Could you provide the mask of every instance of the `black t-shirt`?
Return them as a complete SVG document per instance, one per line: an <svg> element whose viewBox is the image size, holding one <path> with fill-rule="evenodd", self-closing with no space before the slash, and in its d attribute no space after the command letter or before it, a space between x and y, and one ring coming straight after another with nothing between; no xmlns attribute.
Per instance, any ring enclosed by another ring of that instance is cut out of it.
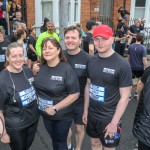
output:
<svg viewBox="0 0 150 150"><path fill-rule="evenodd" d="M90 95L89 114L92 116L101 119L111 119L115 113L116 107L120 99L120 97L119 88L124 87L128 87L132 85L132 78L131 69L129 64L128 61L121 56L115 52L114 54L113 54L109 57L105 58L101 58L98 54L91 58L88 64L88 71L89 77L91 81L90 90Z"/></svg>
<svg viewBox="0 0 150 150"><path fill-rule="evenodd" d="M87 78L87 64L90 58L90 55L85 52L82 49L78 54L74 55L69 55L67 52L67 50L65 50L63 51L65 56L66 56L68 62L72 67L76 73L79 81L80 91L80 95L78 100L80 101L81 99L83 102L84 98L84 89L86 84ZM76 102L78 102L77 100Z"/></svg>
<svg viewBox="0 0 150 150"><path fill-rule="evenodd" d="M29 44L33 45L34 49L35 49L36 42L35 38L31 35L30 34L27 38L27 46L28 50L32 51L33 52L29 47Z"/></svg>
<svg viewBox="0 0 150 150"><path fill-rule="evenodd" d="M123 39L124 40L117 41L115 42L115 46L118 46L125 45L125 40ZM120 30L118 30L116 34L117 35L115 36L120 38L124 37L124 32L123 32Z"/></svg>
<svg viewBox="0 0 150 150"><path fill-rule="evenodd" d="M4 68L5 58L5 52L7 48L7 47L11 42L9 40L5 39L4 40L3 42L0 42L0 70L1 72Z"/></svg>
<svg viewBox="0 0 150 150"><path fill-rule="evenodd" d="M86 33L86 37L83 38L83 50L88 53L89 53L89 45L92 44L94 45L93 36L93 34L88 32ZM94 54L98 53L97 52L97 51L94 46Z"/></svg>
<svg viewBox="0 0 150 150"><path fill-rule="evenodd" d="M131 33L138 34L140 32L140 28L134 25L131 25L129 29ZM134 35L133 38L136 38Z"/></svg>
<svg viewBox="0 0 150 150"><path fill-rule="evenodd" d="M32 85L32 83L34 80L33 74L31 70L27 67L23 67L23 70L19 73L12 73L10 72L6 69L0 72L0 95L1 99L0 106L0 110L3 110L4 115L5 119L6 129L9 130L19 130L29 126L39 119L39 111L38 109L36 96L34 88Z"/></svg>
<svg viewBox="0 0 150 150"><path fill-rule="evenodd" d="M126 24L122 23L122 21L118 23L117 27L117 31L122 28L123 24L124 25Z"/></svg>
<svg viewBox="0 0 150 150"><path fill-rule="evenodd" d="M46 113L45 112L45 108L51 106L52 106L58 103L68 96L70 94L71 94L79 92L79 87L78 80L76 74L72 68L68 63L64 62L60 62L56 67L48 67L48 65L46 64L40 66L40 71L39 71L34 83L37 92L39 97L39 109L40 109L43 116L44 117L48 119L55 120L60 120L68 118L71 118L73 115L73 104L60 110L53 116L51 116Z"/></svg>

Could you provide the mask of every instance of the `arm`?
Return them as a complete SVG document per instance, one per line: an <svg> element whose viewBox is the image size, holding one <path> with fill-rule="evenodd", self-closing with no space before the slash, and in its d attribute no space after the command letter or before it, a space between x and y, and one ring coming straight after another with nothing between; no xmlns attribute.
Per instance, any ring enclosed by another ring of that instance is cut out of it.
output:
<svg viewBox="0 0 150 150"><path fill-rule="evenodd" d="M119 123L121 119L128 104L129 100L129 95L130 97L132 87L131 86L129 87L123 87L119 89L120 93L120 99L117 105L116 110L113 117L111 121L106 127L106 132L105 137L108 135L112 136L113 135L117 132L117 126Z"/></svg>
<svg viewBox="0 0 150 150"><path fill-rule="evenodd" d="M1 139L1 142L6 143L10 143L10 138L8 134L7 133L5 126L5 121L4 117L3 112L4 111L0 110L0 116L2 119L4 123L4 131L3 135Z"/></svg>
<svg viewBox="0 0 150 150"><path fill-rule="evenodd" d="M94 44L89 44L89 54L93 56L94 54Z"/></svg>
<svg viewBox="0 0 150 150"><path fill-rule="evenodd" d="M78 93L70 94L65 98L54 106L54 107L50 107L46 108L45 112L46 111L49 115L54 115L56 112L54 109L55 106L56 110L58 111L68 106L77 100L79 96L79 91Z"/></svg>
<svg viewBox="0 0 150 150"><path fill-rule="evenodd" d="M140 80L139 79L137 86L138 97L136 98L139 100L141 92L144 87L144 85L142 81Z"/></svg>
<svg viewBox="0 0 150 150"><path fill-rule="evenodd" d="M31 49L36 55L36 50L34 48L32 44L29 44L29 49Z"/></svg>
<svg viewBox="0 0 150 150"><path fill-rule="evenodd" d="M144 71L147 67L147 57L143 57Z"/></svg>
<svg viewBox="0 0 150 150"><path fill-rule="evenodd" d="M87 82L85 87L84 96L84 110L82 119L84 124L87 124L87 117L88 113L89 101L89 91L91 82L90 79L87 79Z"/></svg>
<svg viewBox="0 0 150 150"><path fill-rule="evenodd" d="M41 35L44 33L40 34L36 43L36 51L39 57L40 56L41 58L41 45L43 40L43 36Z"/></svg>

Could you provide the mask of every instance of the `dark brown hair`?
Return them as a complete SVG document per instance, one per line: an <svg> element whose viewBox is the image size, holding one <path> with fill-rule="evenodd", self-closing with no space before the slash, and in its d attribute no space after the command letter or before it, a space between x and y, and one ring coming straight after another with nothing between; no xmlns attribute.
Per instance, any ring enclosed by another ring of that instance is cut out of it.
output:
<svg viewBox="0 0 150 150"><path fill-rule="evenodd" d="M22 29L21 29L17 31L17 36L20 40L21 35L22 35L26 32Z"/></svg>
<svg viewBox="0 0 150 150"><path fill-rule="evenodd" d="M28 31L29 36L31 33L35 28L36 27L30 27L29 26Z"/></svg>
<svg viewBox="0 0 150 150"><path fill-rule="evenodd" d="M67 61L66 57L64 55L60 44L55 38L49 37L47 38L45 38L42 42L41 47L42 51L41 52L41 63L44 64L46 63L46 60L44 58L42 53L43 49L43 48L47 43L49 40L53 45L54 46L58 48L56 49L60 49L59 57L60 61Z"/></svg>
<svg viewBox="0 0 150 150"><path fill-rule="evenodd" d="M65 35L68 31L72 31L76 30L79 34L79 38L83 37L82 36L82 32L80 28L76 26L70 26L67 28L65 28L64 35L65 37Z"/></svg>

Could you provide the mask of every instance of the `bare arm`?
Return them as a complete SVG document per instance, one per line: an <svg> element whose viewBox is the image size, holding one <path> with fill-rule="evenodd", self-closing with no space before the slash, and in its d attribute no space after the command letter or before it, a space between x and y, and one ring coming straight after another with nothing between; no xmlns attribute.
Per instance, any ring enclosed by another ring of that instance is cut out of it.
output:
<svg viewBox="0 0 150 150"><path fill-rule="evenodd" d="M87 124L87 117L88 113L89 101L89 91L91 82L90 79L87 79L87 82L85 87L84 96L84 111L82 119L84 124Z"/></svg>
<svg viewBox="0 0 150 150"><path fill-rule="evenodd" d="M125 111L129 101L129 95L130 97L132 87L131 86L129 87L124 87L119 89L120 93L120 99L117 105L115 113L111 121L111 123L109 123L106 127L106 132L105 136L110 135L110 136L114 135L117 131L117 126L119 123L124 113L124 111Z"/></svg>
<svg viewBox="0 0 150 150"><path fill-rule="evenodd" d="M148 68L147 67L147 57L143 57L143 59L144 69Z"/></svg>
<svg viewBox="0 0 150 150"><path fill-rule="evenodd" d="M137 96L138 101L142 90L144 87L144 85L141 80L139 80L137 86L138 98Z"/></svg>
<svg viewBox="0 0 150 150"><path fill-rule="evenodd" d="M32 44L29 44L29 48L36 54L36 50L34 48Z"/></svg>
<svg viewBox="0 0 150 150"><path fill-rule="evenodd" d="M10 143L10 138L8 134L7 133L5 126L5 121L4 117L3 112L4 111L0 110L0 116L2 119L4 123L4 131L3 135L1 139L1 142L6 143Z"/></svg>
<svg viewBox="0 0 150 150"><path fill-rule="evenodd" d="M94 54L94 45L93 44L89 44L89 54L93 56Z"/></svg>
<svg viewBox="0 0 150 150"><path fill-rule="evenodd" d="M79 91L78 93L70 94L65 98L54 106L54 107L50 107L46 108L45 112L46 111L49 115L54 115L56 112L54 109L55 106L56 110L58 111L68 106L77 100L79 96Z"/></svg>

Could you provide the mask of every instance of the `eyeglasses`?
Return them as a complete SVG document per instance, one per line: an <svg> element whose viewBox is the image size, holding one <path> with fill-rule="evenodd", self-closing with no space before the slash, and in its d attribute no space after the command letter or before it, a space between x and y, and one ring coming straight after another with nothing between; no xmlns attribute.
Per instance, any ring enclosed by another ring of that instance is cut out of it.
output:
<svg viewBox="0 0 150 150"><path fill-rule="evenodd" d="M103 37L99 38L94 38L94 42L104 42L108 40L109 39L107 39Z"/></svg>

